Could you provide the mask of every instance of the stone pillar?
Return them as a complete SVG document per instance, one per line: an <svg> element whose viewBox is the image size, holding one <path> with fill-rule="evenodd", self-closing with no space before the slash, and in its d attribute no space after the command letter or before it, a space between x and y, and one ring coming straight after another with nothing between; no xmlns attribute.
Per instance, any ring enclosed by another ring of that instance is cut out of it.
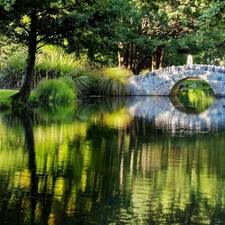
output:
<svg viewBox="0 0 225 225"><path fill-rule="evenodd" d="M192 55L188 55L187 60L187 65L193 65L193 60Z"/></svg>

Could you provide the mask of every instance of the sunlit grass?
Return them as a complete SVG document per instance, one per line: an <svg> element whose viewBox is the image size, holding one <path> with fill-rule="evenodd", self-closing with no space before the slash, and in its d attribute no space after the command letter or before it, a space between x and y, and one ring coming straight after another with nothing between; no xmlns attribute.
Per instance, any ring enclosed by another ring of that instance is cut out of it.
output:
<svg viewBox="0 0 225 225"><path fill-rule="evenodd" d="M11 102L10 97L18 92L19 91L13 90L0 90L0 110L7 110L11 108Z"/></svg>
<svg viewBox="0 0 225 225"><path fill-rule="evenodd" d="M0 90L0 100L3 100L4 98L4 100L10 97L18 92L17 90Z"/></svg>
<svg viewBox="0 0 225 225"><path fill-rule="evenodd" d="M37 57L35 69L35 77L40 78L36 80L40 80L42 78L52 79L53 78L67 77L72 79L74 82L75 88L77 89L77 93L81 94L83 90L87 88L89 86L90 80L88 75L90 72L84 61L80 60L77 60L74 54L69 54L63 49L58 47L50 46L46 46L42 51L37 54Z"/></svg>
<svg viewBox="0 0 225 225"><path fill-rule="evenodd" d="M70 83L69 80L61 79L52 79L50 80L45 80L41 81L36 91L36 94L39 102L44 104L55 103L67 103L67 102L76 100L77 98L75 91L72 87L73 83L71 79Z"/></svg>
<svg viewBox="0 0 225 225"><path fill-rule="evenodd" d="M99 83L99 93L103 95L112 96L118 96L125 95L129 95L129 91L127 78L132 75L132 72L129 70L122 68L103 68L100 72L101 78L100 76Z"/></svg>
<svg viewBox="0 0 225 225"><path fill-rule="evenodd" d="M90 80L88 74L90 74L90 70L86 64L86 62L81 60L77 60L74 54L69 54L63 49L59 47L49 45L42 48L42 50L37 52L34 70L34 80L33 87L35 88L42 79L45 78L50 79L63 77L67 77L72 78L79 94L89 86ZM25 72L25 68L27 53L24 49L20 47L17 52L9 53L7 57L1 65L0 70L0 88L20 88L22 84Z"/></svg>
<svg viewBox="0 0 225 225"><path fill-rule="evenodd" d="M4 111L6 110L10 110L12 106L11 103L11 99L9 98L18 92L18 90L12 90L4 89L0 89L0 110ZM38 101L36 92L32 91L28 100L28 104L29 103L32 105L38 105Z"/></svg>
<svg viewBox="0 0 225 225"><path fill-rule="evenodd" d="M82 67L82 61L78 60L76 60L75 56L72 54L68 54L61 48L57 48L49 46L46 46L42 51L37 54L37 62L35 68L39 73L44 73L41 75L45 75L46 77L51 76L55 77L70 76L72 75L74 70L78 67Z"/></svg>

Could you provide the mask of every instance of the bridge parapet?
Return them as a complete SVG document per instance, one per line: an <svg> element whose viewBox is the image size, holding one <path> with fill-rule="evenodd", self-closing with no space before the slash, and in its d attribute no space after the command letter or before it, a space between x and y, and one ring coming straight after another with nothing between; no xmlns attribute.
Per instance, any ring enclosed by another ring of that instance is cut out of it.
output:
<svg viewBox="0 0 225 225"><path fill-rule="evenodd" d="M220 66L208 65L197 64L193 64L193 65L173 66L165 68L163 68L153 71L155 72L149 72L155 75L161 75L159 74L169 73L185 71L193 71L200 70L214 72L225 74L225 68Z"/></svg>
<svg viewBox="0 0 225 225"><path fill-rule="evenodd" d="M173 94L175 94L178 89L180 85L185 79L192 78L196 78L204 80L209 83L213 90L216 96L225 96L225 68L223 67L211 65L206 65L192 64L194 65L173 66L165 68L160 69L153 72L149 72L145 74L136 75L129 78L129 85L132 95L160 95L167 96Z"/></svg>

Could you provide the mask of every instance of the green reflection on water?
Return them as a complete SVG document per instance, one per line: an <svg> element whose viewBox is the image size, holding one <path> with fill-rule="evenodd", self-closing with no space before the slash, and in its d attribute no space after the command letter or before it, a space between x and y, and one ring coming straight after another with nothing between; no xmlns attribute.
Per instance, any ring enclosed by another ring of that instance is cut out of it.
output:
<svg viewBox="0 0 225 225"><path fill-rule="evenodd" d="M71 110L65 110L67 119L53 116L45 111L39 109L31 115L33 126L33 138L36 148L32 150L31 145L25 145L25 141L32 137L32 133L25 134L28 124L22 126L21 118L8 115L1 118L0 143L0 212L1 224L208 224L225 223L225 215L224 211L225 203L225 153L224 149L225 139L225 132L201 134L193 135L189 137L175 137L155 129L154 122L132 116L126 113L129 99L115 98L117 99L88 99Z"/></svg>
<svg viewBox="0 0 225 225"><path fill-rule="evenodd" d="M193 113L199 113L203 112L207 109L213 104L215 96L213 90L210 88L189 88L179 92L177 96L179 101L181 105L179 106L186 110L186 112Z"/></svg>

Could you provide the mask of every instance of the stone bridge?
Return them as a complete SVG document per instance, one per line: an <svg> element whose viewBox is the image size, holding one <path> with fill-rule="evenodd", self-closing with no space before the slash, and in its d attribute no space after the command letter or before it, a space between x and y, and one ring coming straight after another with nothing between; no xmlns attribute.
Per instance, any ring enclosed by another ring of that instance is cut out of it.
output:
<svg viewBox="0 0 225 225"><path fill-rule="evenodd" d="M209 65L202 65L192 64L194 65L174 66L157 70L153 72L149 72L145 74L137 75L129 77L129 85L132 95L159 96L164 96L175 95L183 81L189 78L195 78L203 80L207 82L212 88L216 96L225 96L225 68L217 66Z"/></svg>

